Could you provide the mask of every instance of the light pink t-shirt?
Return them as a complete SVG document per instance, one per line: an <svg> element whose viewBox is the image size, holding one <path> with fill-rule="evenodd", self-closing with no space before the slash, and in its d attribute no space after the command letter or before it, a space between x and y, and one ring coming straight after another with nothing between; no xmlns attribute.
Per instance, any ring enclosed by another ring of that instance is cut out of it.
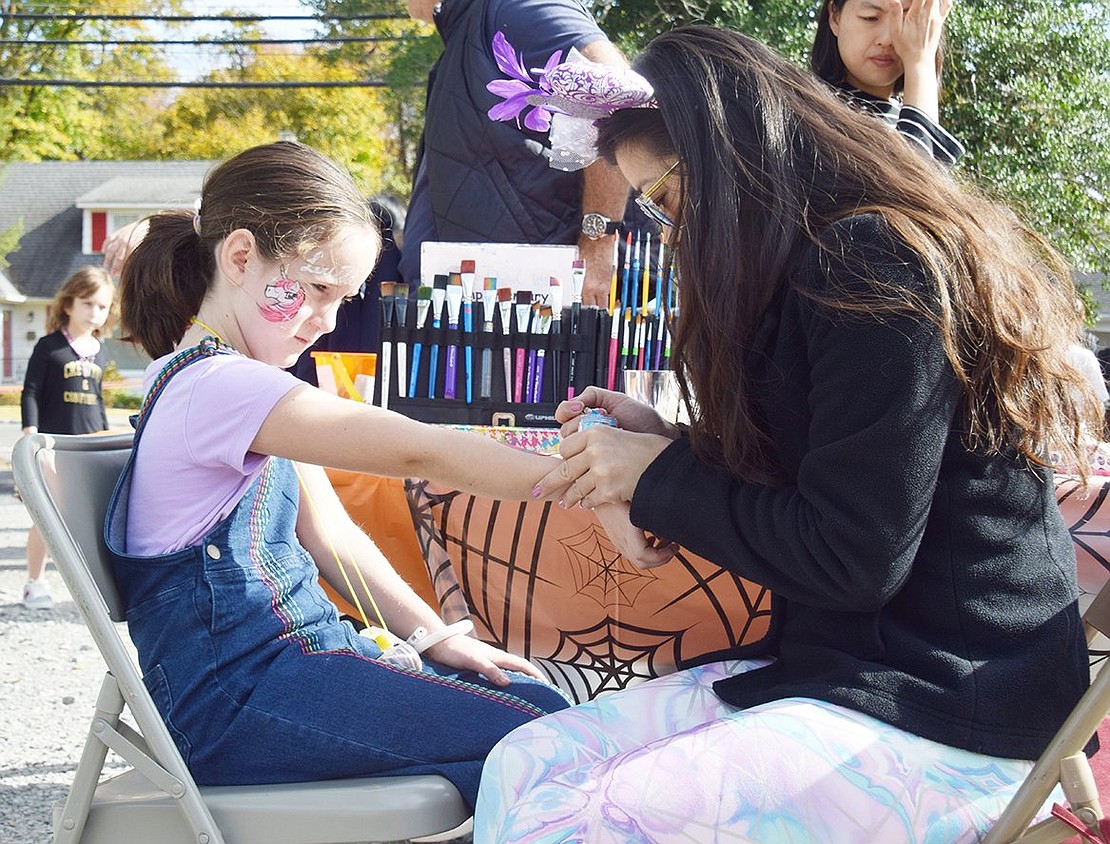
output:
<svg viewBox="0 0 1110 844"><path fill-rule="evenodd" d="M248 450L266 416L286 393L303 382L281 369L235 354L219 354L193 363L174 375L158 399L143 431L135 460L127 521L127 553L142 556L164 554L193 544L230 513L268 458ZM155 360L145 371L144 384L147 390L170 356Z"/></svg>

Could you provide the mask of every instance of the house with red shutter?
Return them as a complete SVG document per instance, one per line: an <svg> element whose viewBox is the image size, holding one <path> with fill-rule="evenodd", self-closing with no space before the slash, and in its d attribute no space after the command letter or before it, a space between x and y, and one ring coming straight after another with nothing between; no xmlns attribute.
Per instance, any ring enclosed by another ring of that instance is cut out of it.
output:
<svg viewBox="0 0 1110 844"><path fill-rule="evenodd" d="M191 208L200 195L202 181L213 162L199 161L54 161L7 163L0 170L0 233L19 232L18 244L3 257L7 266L0 265L0 384L21 384L33 345L44 334L48 306L64 279L83 265L102 265L104 240L120 227L157 211L175 208ZM123 372L141 370L148 360L138 348L111 338L106 344L107 356Z"/></svg>

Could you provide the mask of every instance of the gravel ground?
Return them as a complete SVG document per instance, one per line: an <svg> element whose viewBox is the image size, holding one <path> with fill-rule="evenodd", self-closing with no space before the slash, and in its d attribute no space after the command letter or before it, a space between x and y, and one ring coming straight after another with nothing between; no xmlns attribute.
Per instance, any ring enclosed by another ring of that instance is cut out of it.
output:
<svg viewBox="0 0 1110 844"><path fill-rule="evenodd" d="M53 610L27 610L20 604L25 576L25 542L31 521L21 502L14 497L10 464L11 446L20 434L19 422L0 418L0 844L48 844L51 840L51 812L53 804L65 799L88 730L105 666L76 608L52 564L48 564L47 575L56 601ZM109 777L125 769L125 763L109 750L104 774ZM445 844L465 844L472 839L466 835ZM125 424L126 413L112 423Z"/></svg>

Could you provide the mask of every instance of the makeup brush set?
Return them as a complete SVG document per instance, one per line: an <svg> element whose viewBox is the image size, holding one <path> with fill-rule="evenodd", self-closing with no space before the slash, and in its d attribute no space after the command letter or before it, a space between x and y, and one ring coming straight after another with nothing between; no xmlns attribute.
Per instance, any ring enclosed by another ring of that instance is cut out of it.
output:
<svg viewBox="0 0 1110 844"><path fill-rule="evenodd" d="M381 334L374 403L426 422L531 427L558 427L554 414L557 404L593 384L621 390L620 375L624 369L660 369L669 367L670 332L677 314L673 268L661 244L653 255L649 235L633 243L631 233L624 245L614 240L614 267L608 307L582 306L582 286L587 268L581 260L572 261L568 278L554 275L538 280L534 273L514 273L512 279L489 274L475 258L464 258L444 266L414 290L396 282L381 282Z"/></svg>

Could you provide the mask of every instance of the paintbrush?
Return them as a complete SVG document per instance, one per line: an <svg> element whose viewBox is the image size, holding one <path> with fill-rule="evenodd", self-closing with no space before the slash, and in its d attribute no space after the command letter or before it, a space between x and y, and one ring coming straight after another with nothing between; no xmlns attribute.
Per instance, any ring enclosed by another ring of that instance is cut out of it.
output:
<svg viewBox="0 0 1110 844"><path fill-rule="evenodd" d="M557 335L561 334L563 299L563 289L559 277L551 276L549 280L549 304L551 309L549 331ZM552 364L552 375L556 384L560 384L561 362L561 354L554 350Z"/></svg>
<svg viewBox="0 0 1110 844"><path fill-rule="evenodd" d="M653 360L651 368L659 369L662 362L662 352L664 327L663 320L664 309L663 294L663 283L667 268L665 260L663 239L660 239L657 262L654 314L655 339Z"/></svg>
<svg viewBox="0 0 1110 844"><path fill-rule="evenodd" d="M641 370L645 368L645 363L648 327L649 319L637 313L636 326L636 352L634 356L636 360L636 368Z"/></svg>
<svg viewBox="0 0 1110 844"><path fill-rule="evenodd" d="M380 282L380 303L383 322L383 341L381 345L381 355L378 367L380 374L378 380L381 385L381 407L386 410L388 406L392 344L387 336L393 324L395 305L395 293L396 283L391 281Z"/></svg>
<svg viewBox="0 0 1110 844"><path fill-rule="evenodd" d="M442 318L447 294L448 276L443 274L436 274L434 278L432 293L432 326L434 330L440 329L442 325ZM431 345L429 364L429 380L427 397L431 399L435 398L435 391L438 363L439 343L434 341Z"/></svg>
<svg viewBox="0 0 1110 844"><path fill-rule="evenodd" d="M409 289L407 284L396 282L394 292L395 323L402 331L407 325L407 312ZM397 385L399 397L407 397L407 343L403 340L398 340L396 344L397 376ZM383 380L382 385L383 390L388 389L388 383Z"/></svg>
<svg viewBox="0 0 1110 844"><path fill-rule="evenodd" d="M513 383L513 400L517 403L524 402L524 374L526 358L526 351L532 295L531 291L517 291L515 295L515 309L518 344L516 351L516 365Z"/></svg>
<svg viewBox="0 0 1110 844"><path fill-rule="evenodd" d="M574 261L572 265L572 278L570 316L570 334L572 344L580 331L581 303L582 293L585 271L585 262L580 259ZM577 351L572 347L569 353L567 388L567 398L572 399L575 393ZM614 281L616 278L616 270L614 265ZM556 378L557 386L560 381Z"/></svg>
<svg viewBox="0 0 1110 844"><path fill-rule="evenodd" d="M486 277L483 282L482 296L483 314L483 333L492 336L485 338L491 344L494 327L494 317L497 300L497 279L493 277ZM480 398L490 399L492 395L492 345L484 345L482 349L481 363Z"/></svg>
<svg viewBox="0 0 1110 844"><path fill-rule="evenodd" d="M611 317L614 313L616 308L618 280L619 246L619 233L614 233L613 238L612 271L611 283L609 293L608 310Z"/></svg>
<svg viewBox="0 0 1110 844"><path fill-rule="evenodd" d="M538 354L538 342L534 339L528 343L527 364L524 382L524 401L529 402L533 401L535 373ZM530 332L534 335L538 334L539 326L540 311L544 307L542 303L537 301L532 304L530 310Z"/></svg>
<svg viewBox="0 0 1110 844"><path fill-rule="evenodd" d="M503 335L505 339L503 351L505 398L506 402L512 402L512 356L509 339L511 328L512 300L513 294L510 286L499 286L497 290L497 299Z"/></svg>
<svg viewBox="0 0 1110 844"><path fill-rule="evenodd" d="M640 256L641 232L637 230L635 244L632 252L631 267L631 285L628 306L636 310L640 284Z"/></svg>
<svg viewBox="0 0 1110 844"><path fill-rule="evenodd" d="M465 400L468 404L473 403L473 384L474 380L473 359L473 347L469 341L474 329L473 318L473 305L476 265L475 260L462 260L460 266L461 281L463 292L464 370Z"/></svg>
<svg viewBox="0 0 1110 844"><path fill-rule="evenodd" d="M546 351L546 338L552 327L554 320L554 306L541 306L533 314L532 334L540 338L537 342L538 348L534 350L535 360L531 401L535 403L541 402L543 394L544 366Z"/></svg>
<svg viewBox="0 0 1110 844"><path fill-rule="evenodd" d="M621 346L621 369L634 368L631 358L633 345L635 340L634 333L634 328L632 318L634 309L630 307L624 311L623 318L623 332Z"/></svg>
<svg viewBox="0 0 1110 844"><path fill-rule="evenodd" d="M446 290L446 303L448 315L448 330L457 331L459 327L460 312L463 300L463 290L460 273L450 273ZM451 342L447 346L444 399L455 399L456 395L458 354L459 348L456 343Z"/></svg>
<svg viewBox="0 0 1110 844"><path fill-rule="evenodd" d="M632 250L632 234L630 230L625 237L627 237L622 270L621 295L621 313L627 308L629 303L628 301L630 281L630 257Z"/></svg>
<svg viewBox="0 0 1110 844"><path fill-rule="evenodd" d="M417 338L426 325L428 315L432 302L432 287L423 285L418 287L416 309L416 320L414 328ZM417 383L420 366L422 343L416 340L413 345L413 354L412 367L408 395L413 398L417 398Z"/></svg>

